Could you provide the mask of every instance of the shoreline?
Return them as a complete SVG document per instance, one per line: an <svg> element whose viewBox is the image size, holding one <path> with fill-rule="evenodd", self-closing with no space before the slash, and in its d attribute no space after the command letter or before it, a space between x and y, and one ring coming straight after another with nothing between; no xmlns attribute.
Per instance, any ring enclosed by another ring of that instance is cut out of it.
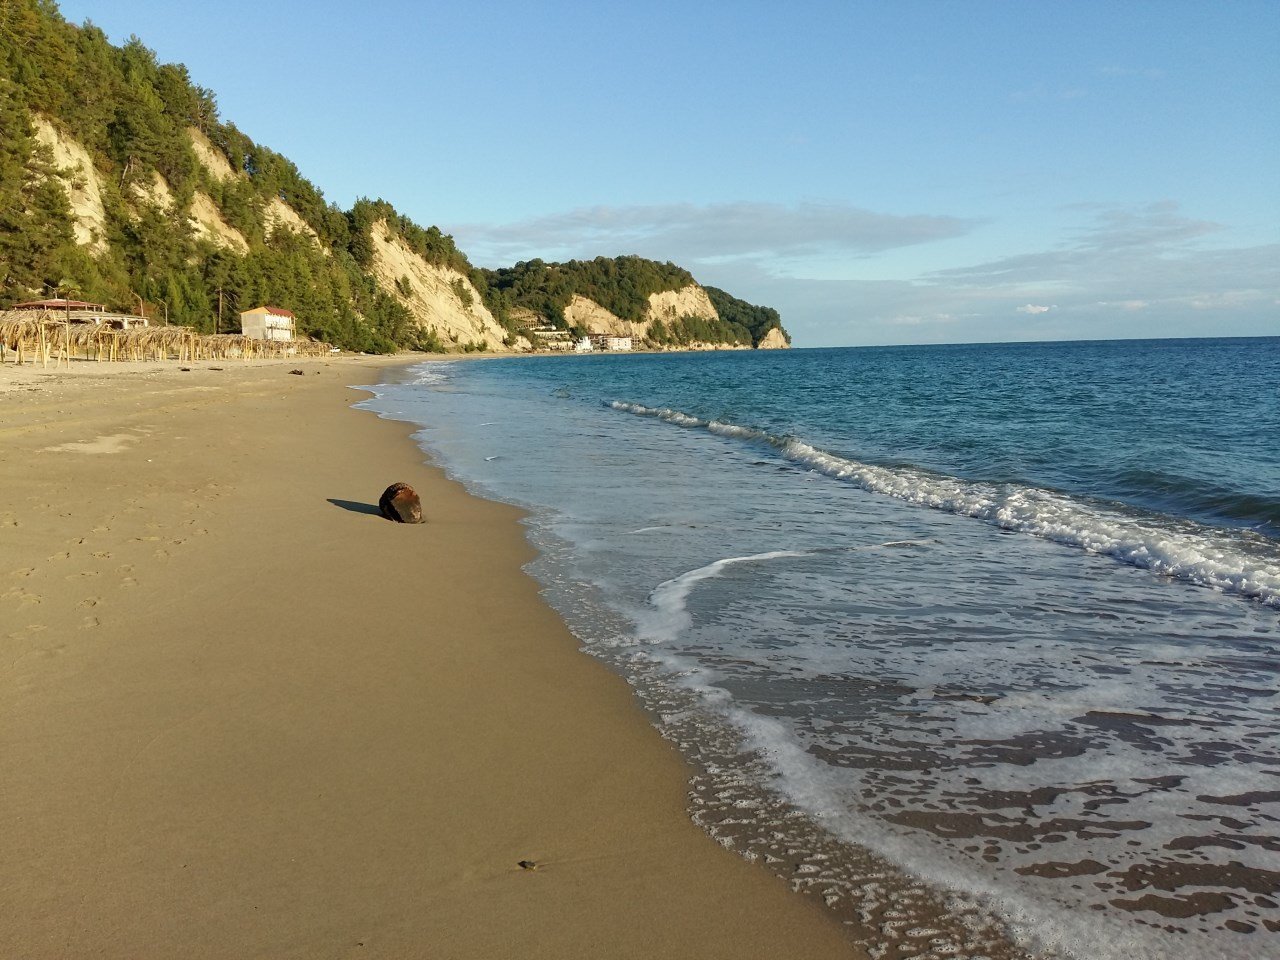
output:
<svg viewBox="0 0 1280 960"><path fill-rule="evenodd" d="M229 362L223 368L114 364L85 376L41 369L0 374L0 472L9 495L0 507L0 607L10 668L0 689L7 831L16 840L0 871L4 905L0 936L18 956L542 956L859 957L823 906L711 841L686 815L689 767L651 726L623 680L584 652L521 568L533 555L514 508L469 496L411 442L415 427L354 408L352 386L427 357ZM400 479L420 492L428 524L405 528L373 516L381 489Z"/></svg>

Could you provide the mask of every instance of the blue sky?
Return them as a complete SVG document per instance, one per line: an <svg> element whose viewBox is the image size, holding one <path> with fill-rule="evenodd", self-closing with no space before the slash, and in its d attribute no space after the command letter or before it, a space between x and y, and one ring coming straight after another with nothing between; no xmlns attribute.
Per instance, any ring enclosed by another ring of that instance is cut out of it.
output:
<svg viewBox="0 0 1280 960"><path fill-rule="evenodd" d="M379 195L422 224L439 224L478 265L636 253L687 266L699 280L777 309L801 346L1169 336L1278 335L1280 327L1280 2L825 2L589 3L230 0L196 6L157 0L60 0L63 16L78 23L90 18L118 43L133 34L217 94L222 117L289 158L337 205Z"/></svg>

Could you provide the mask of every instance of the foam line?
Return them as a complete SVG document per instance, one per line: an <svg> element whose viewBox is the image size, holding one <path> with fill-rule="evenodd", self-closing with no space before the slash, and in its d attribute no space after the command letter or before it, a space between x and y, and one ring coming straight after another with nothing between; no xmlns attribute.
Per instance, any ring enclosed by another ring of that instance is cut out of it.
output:
<svg viewBox="0 0 1280 960"><path fill-rule="evenodd" d="M775 436L764 431L722 421L701 419L677 410L616 401L607 404L612 409L726 437L768 445L786 459L833 478L855 483L866 490L927 507L979 519L1004 529L1026 533L1110 557L1117 561L1204 586L1210 586L1280 607L1280 551L1272 543L1182 520L1140 515L1089 503L1058 492L1020 485L968 481L911 468L877 466L823 451L799 438Z"/></svg>

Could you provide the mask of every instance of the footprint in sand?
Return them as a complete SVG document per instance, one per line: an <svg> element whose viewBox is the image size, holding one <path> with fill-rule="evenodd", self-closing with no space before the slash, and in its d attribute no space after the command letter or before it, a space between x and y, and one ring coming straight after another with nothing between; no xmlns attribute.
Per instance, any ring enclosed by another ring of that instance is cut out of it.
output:
<svg viewBox="0 0 1280 960"><path fill-rule="evenodd" d="M137 586L138 582L135 578L129 577L125 577L119 585L123 588L132 588Z"/></svg>
<svg viewBox="0 0 1280 960"><path fill-rule="evenodd" d="M101 625L101 621L96 617L89 616L84 618L81 624L81 629L92 629Z"/></svg>
<svg viewBox="0 0 1280 960"><path fill-rule="evenodd" d="M35 572L35 568L24 568L12 571L12 576L18 578L25 578L30 576Z"/></svg>
<svg viewBox="0 0 1280 960"><path fill-rule="evenodd" d="M87 578L91 578L99 576L101 572L94 570L84 571L66 576L64 579L68 581L73 581Z"/></svg>
<svg viewBox="0 0 1280 960"><path fill-rule="evenodd" d="M134 568L132 564L125 564L117 567L117 572L123 574L128 574L132 572Z"/></svg>
<svg viewBox="0 0 1280 960"><path fill-rule="evenodd" d="M31 592L21 588L17 588L0 596L0 600L13 600L23 605L37 605L43 602L42 596Z"/></svg>
<svg viewBox="0 0 1280 960"><path fill-rule="evenodd" d="M94 558L101 559L109 559L112 557L112 553L99 551L100 552L94 552L90 555Z"/></svg>
<svg viewBox="0 0 1280 960"><path fill-rule="evenodd" d="M102 599L98 597L90 597L80 601L79 606L88 608L92 608L98 606Z"/></svg>
<svg viewBox="0 0 1280 960"><path fill-rule="evenodd" d="M71 554L65 551L57 553L46 558L46 562L52 562L66 560L70 559Z"/></svg>

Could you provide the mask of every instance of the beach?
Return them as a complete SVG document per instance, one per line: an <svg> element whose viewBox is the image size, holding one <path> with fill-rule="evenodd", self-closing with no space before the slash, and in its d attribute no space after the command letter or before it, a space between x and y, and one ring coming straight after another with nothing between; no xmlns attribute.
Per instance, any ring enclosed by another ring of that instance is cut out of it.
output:
<svg viewBox="0 0 1280 960"><path fill-rule="evenodd" d="M534 557L513 508L472 497L430 464L409 438L414 428L351 407L397 360L360 358L248 364L75 364L73 373L5 365L0 372L0 627L5 653L0 695L0 801L5 841L0 863L0 939L5 957L847 957L860 955L818 899L794 895L783 881L717 845L687 817L689 766L652 728L625 681L587 655L521 568ZM376 515L378 494L398 480L421 493L426 525L396 525Z"/></svg>
<svg viewBox="0 0 1280 960"><path fill-rule="evenodd" d="M838 349L669 355L515 358L423 365L378 387L362 407L423 427L417 442L472 493L521 507L537 559L526 567L586 650L625 676L656 726L695 766L690 814L719 840L819 896L872 956L1161 960L1172 955L1254 960L1280 932L1275 730L1280 561L1275 402L1255 386L1276 380L1278 338ZM1177 376L1177 397L1132 388Z"/></svg>

